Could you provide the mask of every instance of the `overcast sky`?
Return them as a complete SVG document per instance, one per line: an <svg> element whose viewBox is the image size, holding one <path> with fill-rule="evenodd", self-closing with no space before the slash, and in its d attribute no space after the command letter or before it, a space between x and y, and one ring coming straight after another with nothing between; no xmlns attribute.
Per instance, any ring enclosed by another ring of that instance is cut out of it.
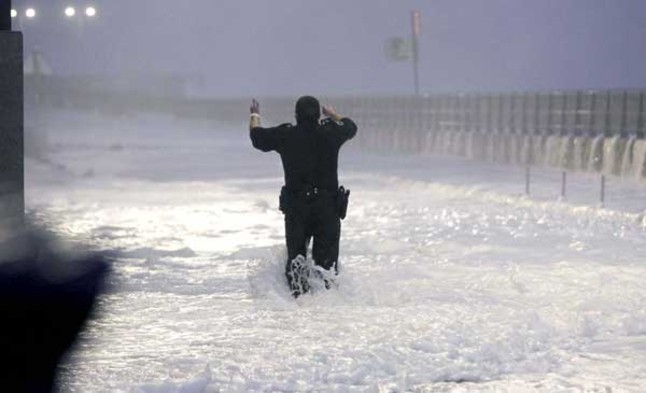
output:
<svg viewBox="0 0 646 393"><path fill-rule="evenodd" d="M72 0L12 0L16 9L32 5L40 8L38 18L22 21L26 52L38 45L55 72L89 74L175 74L189 77L197 90L207 95L244 97L255 95L409 93L414 89L411 63L392 63L384 56L384 43L390 37L410 35L410 11L421 10L420 65L421 91L430 93L444 91L494 91L646 87L646 0L325 0ZM76 3L82 6L92 2L100 12L95 20L73 23L62 18L63 5Z"/></svg>

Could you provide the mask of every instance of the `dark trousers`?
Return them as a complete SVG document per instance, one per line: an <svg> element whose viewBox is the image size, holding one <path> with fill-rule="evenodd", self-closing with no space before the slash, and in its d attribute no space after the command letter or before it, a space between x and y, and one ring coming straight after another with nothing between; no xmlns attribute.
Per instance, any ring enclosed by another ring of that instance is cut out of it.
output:
<svg viewBox="0 0 646 393"><path fill-rule="evenodd" d="M282 208L285 216L285 231L288 254L288 259L286 267L286 275L293 294L297 296L305 292L309 289L306 279L292 262L299 255L307 258L307 249L310 239L313 240L312 253L312 258L317 266L337 272L337 265L341 224L337 209L336 194L322 194L311 198L300 195L291 196Z"/></svg>

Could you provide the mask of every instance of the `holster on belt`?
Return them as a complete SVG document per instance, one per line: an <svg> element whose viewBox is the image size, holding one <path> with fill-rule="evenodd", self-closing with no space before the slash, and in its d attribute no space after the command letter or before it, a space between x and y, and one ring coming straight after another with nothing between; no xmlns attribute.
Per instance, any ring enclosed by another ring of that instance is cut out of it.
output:
<svg viewBox="0 0 646 393"><path fill-rule="evenodd" d="M349 202L350 190L346 190L343 186L340 186L338 190L336 199L337 205L337 211L340 219L345 219Z"/></svg>
<svg viewBox="0 0 646 393"><path fill-rule="evenodd" d="M281 192L279 198L279 210L284 213L285 213L288 203L288 191L284 185L281 189Z"/></svg>

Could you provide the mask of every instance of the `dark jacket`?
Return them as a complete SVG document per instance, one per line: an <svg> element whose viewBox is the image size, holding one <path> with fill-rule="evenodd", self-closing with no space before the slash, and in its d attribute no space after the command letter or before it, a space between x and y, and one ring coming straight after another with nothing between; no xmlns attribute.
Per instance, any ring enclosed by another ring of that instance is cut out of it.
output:
<svg viewBox="0 0 646 393"><path fill-rule="evenodd" d="M295 191L302 190L308 187L317 187L324 190L336 190L338 186L338 180L337 169L339 148L348 140L353 138L358 130L356 125L350 118L344 118L337 122L330 119L323 120L320 124L311 126L286 124L270 128L255 127L249 132L254 147L262 151L275 151L280 154L284 171L286 188Z"/></svg>

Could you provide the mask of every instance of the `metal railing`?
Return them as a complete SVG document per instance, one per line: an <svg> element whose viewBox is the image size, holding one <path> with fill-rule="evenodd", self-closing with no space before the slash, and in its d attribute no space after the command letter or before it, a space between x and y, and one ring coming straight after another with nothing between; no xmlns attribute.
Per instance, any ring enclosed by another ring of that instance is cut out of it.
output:
<svg viewBox="0 0 646 393"><path fill-rule="evenodd" d="M409 131L471 131L522 134L592 136L635 136L643 139L646 131L646 90L611 90L607 91L541 92L486 94L451 94L420 97L375 97L331 98L343 113L347 113L365 125Z"/></svg>
<svg viewBox="0 0 646 393"><path fill-rule="evenodd" d="M352 117L359 122L364 130L386 129L409 132L456 131L545 135L628 136L644 137L646 133L646 89L637 90L564 91L546 92L520 92L485 94L442 94L426 96L341 96L321 97L321 101L332 103L340 112ZM154 96L148 93L106 91L81 82L43 76L26 78L26 100L36 97L40 101L84 109L115 111L151 111L168 113L183 117L213 118L218 120L238 122L246 119L249 98L205 98L193 99L176 95ZM277 122L293 121L295 97L260 97L264 116Z"/></svg>

